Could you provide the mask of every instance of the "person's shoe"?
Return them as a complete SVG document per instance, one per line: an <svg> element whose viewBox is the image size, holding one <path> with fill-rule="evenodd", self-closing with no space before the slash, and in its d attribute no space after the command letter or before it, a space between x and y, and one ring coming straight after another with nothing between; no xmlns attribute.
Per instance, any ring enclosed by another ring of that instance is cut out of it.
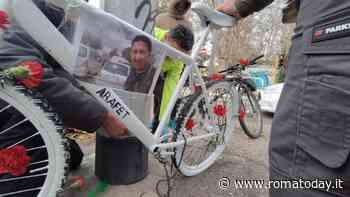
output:
<svg viewBox="0 0 350 197"><path fill-rule="evenodd" d="M93 189L93 190L88 193L88 197L96 197L97 195L106 191L109 185L109 184L100 180L96 183L96 185Z"/></svg>

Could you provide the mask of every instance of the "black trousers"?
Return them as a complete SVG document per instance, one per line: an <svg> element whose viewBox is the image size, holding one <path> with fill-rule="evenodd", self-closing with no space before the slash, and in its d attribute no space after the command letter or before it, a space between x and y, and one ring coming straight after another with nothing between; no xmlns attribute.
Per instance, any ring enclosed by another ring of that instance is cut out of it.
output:
<svg viewBox="0 0 350 197"><path fill-rule="evenodd" d="M328 180L343 179L343 186L347 186L350 175L350 164L349 160L350 146L350 34L346 27L350 22L350 0L325 0L319 1L301 0L297 24L288 59L286 80L272 125L271 138L269 146L270 166L270 180L282 179L292 180L301 178L305 180L323 179ZM345 189L331 192L321 192L317 190L282 190L278 194L275 189L271 189L271 196L340 196L334 192L340 192L349 197Z"/></svg>

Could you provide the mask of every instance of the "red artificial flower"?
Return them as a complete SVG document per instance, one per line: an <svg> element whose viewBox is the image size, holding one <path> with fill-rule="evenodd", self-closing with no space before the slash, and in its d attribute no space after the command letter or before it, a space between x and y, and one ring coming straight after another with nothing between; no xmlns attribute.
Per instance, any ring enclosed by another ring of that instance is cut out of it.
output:
<svg viewBox="0 0 350 197"><path fill-rule="evenodd" d="M240 120L244 120L244 116L245 118L246 113L243 107L240 107L239 114L239 118Z"/></svg>
<svg viewBox="0 0 350 197"><path fill-rule="evenodd" d="M250 63L249 62L247 59L243 59L243 58L239 60L240 65L242 65L246 66Z"/></svg>
<svg viewBox="0 0 350 197"><path fill-rule="evenodd" d="M219 81L224 79L224 75L217 73L215 73L211 75L210 78L211 80L215 81Z"/></svg>
<svg viewBox="0 0 350 197"><path fill-rule="evenodd" d="M10 23L8 19L8 14L4 11L0 10L0 29L6 29Z"/></svg>
<svg viewBox="0 0 350 197"><path fill-rule="evenodd" d="M220 104L221 105L217 105L213 107L215 108L213 110L216 115L221 117L225 115L226 113L226 108L225 106Z"/></svg>
<svg viewBox="0 0 350 197"><path fill-rule="evenodd" d="M194 85L194 91L197 92L201 90L201 86L198 85Z"/></svg>
<svg viewBox="0 0 350 197"><path fill-rule="evenodd" d="M194 128L195 124L194 120L192 119L188 119L190 120L187 120L185 127L187 130L192 130Z"/></svg>
<svg viewBox="0 0 350 197"><path fill-rule="evenodd" d="M41 64L36 61L26 61L21 63L21 66L29 70L29 76L25 79L19 81L24 85L29 88L33 88L38 87L41 83L43 76L44 70Z"/></svg>
<svg viewBox="0 0 350 197"><path fill-rule="evenodd" d="M27 151L25 147L21 146L15 146L9 149L4 149L0 150L0 174L6 173L10 173L14 176L20 176L26 173L27 172L27 168L31 159L27 154Z"/></svg>

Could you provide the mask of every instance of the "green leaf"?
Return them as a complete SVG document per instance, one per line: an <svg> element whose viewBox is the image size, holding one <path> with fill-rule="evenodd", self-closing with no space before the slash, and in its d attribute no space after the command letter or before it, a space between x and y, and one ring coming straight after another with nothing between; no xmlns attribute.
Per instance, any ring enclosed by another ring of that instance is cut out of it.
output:
<svg viewBox="0 0 350 197"><path fill-rule="evenodd" d="M8 73L8 75L17 79L23 79L28 78L30 73L29 74L29 70L24 67L20 66L16 67L10 68L6 70L5 69L5 73Z"/></svg>

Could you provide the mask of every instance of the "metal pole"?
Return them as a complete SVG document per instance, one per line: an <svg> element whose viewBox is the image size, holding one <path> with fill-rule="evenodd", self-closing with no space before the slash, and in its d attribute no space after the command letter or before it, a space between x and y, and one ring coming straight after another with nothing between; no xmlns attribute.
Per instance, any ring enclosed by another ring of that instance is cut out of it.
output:
<svg viewBox="0 0 350 197"><path fill-rule="evenodd" d="M217 30L213 29L212 30L212 47L211 51L212 49L211 55L208 66L208 76L210 76L215 73L215 62L217 53L218 45L218 43L217 45L219 39L218 38Z"/></svg>
<svg viewBox="0 0 350 197"><path fill-rule="evenodd" d="M104 10L105 10L105 0L99 0L99 7Z"/></svg>

